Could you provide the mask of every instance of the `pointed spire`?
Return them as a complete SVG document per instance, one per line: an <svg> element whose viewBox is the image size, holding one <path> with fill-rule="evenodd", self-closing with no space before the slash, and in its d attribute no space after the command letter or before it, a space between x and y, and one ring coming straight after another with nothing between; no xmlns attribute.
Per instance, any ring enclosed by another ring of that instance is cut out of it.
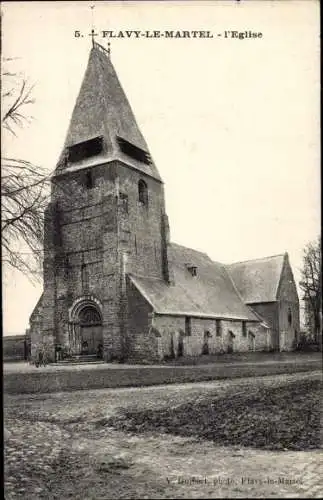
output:
<svg viewBox="0 0 323 500"><path fill-rule="evenodd" d="M139 128L130 105L120 83L110 57L110 47L106 49L98 43L93 41L85 74L68 129L63 152L57 166L57 173L67 169L72 166L73 170L91 164L118 159L143 172L161 181L161 179L154 163L150 156L147 144ZM63 161L71 146L99 137L103 139L103 151L95 157L85 161L75 162L71 165L68 161Z"/></svg>

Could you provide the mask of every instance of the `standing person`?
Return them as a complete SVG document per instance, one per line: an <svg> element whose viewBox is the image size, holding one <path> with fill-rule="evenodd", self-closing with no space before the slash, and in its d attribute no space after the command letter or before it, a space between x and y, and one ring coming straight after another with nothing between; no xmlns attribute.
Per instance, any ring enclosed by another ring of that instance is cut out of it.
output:
<svg viewBox="0 0 323 500"><path fill-rule="evenodd" d="M89 350L88 343L86 340L84 342L83 340L82 347L82 354L87 355Z"/></svg>
<svg viewBox="0 0 323 500"><path fill-rule="evenodd" d="M97 358L102 359L103 355L103 347L101 343L99 345L98 343L97 350Z"/></svg>
<svg viewBox="0 0 323 500"><path fill-rule="evenodd" d="M42 353L42 363L44 367L47 365L47 357L45 349Z"/></svg>
<svg viewBox="0 0 323 500"><path fill-rule="evenodd" d="M43 362L43 353L41 349L38 352L38 358L36 366L38 366L36 367L42 366Z"/></svg>
<svg viewBox="0 0 323 500"><path fill-rule="evenodd" d="M59 344L56 345L55 354L56 362L58 362L62 360L62 346Z"/></svg>

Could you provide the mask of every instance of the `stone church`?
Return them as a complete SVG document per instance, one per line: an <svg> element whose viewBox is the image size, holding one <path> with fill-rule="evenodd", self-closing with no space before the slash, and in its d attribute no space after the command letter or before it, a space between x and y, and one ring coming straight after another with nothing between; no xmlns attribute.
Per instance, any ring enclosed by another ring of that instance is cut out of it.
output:
<svg viewBox="0 0 323 500"><path fill-rule="evenodd" d="M287 253L280 255L226 265L211 260L207 254L171 242L168 217L165 210L164 185L120 83L109 54L103 47L95 43L91 50L86 71L70 122L64 146L51 181L51 200L45 212L43 292L30 318L30 331L33 356L41 344L46 347L50 359L54 360L57 350L63 350L69 357L96 356L107 360L150 362L181 355L195 356L209 353L256 350L291 350L299 336L299 300Z"/></svg>

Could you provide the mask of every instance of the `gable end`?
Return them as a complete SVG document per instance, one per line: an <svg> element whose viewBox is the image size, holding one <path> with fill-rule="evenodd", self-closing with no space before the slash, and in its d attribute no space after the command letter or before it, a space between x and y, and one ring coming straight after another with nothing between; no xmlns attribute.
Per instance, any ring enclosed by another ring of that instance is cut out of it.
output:
<svg viewBox="0 0 323 500"><path fill-rule="evenodd" d="M289 260L288 254L285 252L284 260L280 277L279 283L277 289L276 297L277 301L283 301L298 303L299 299L296 285L291 266Z"/></svg>

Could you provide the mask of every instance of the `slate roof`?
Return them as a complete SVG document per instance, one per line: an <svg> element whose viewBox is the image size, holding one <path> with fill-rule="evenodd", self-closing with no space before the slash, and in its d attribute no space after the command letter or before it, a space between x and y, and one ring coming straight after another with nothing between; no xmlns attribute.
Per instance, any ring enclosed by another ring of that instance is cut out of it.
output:
<svg viewBox="0 0 323 500"><path fill-rule="evenodd" d="M61 173L70 167L62 161L67 147L71 146L96 137L102 136L105 144L105 151L96 158L100 163L118 158L131 164L135 168L161 181L161 178L153 161L148 164L130 158L121 151L117 141L118 136L133 144L149 154L149 150L145 140L141 133L130 105L121 85L111 60L105 49L98 44L94 44L91 50L86 71L72 115L65 142L63 151L57 165L56 173ZM79 169L84 166L80 161ZM75 162L71 166L75 170Z"/></svg>
<svg viewBox="0 0 323 500"><path fill-rule="evenodd" d="M212 261L206 253L201 252L172 243L169 249L169 257L174 273L175 284L170 286L160 279L139 276L129 275L131 281L151 305L156 312L162 314L194 316L201 317L245 320L263 322L268 328L267 324L259 314L246 304L251 303L275 301L284 262L285 255L279 255L265 258L226 265ZM31 315L31 321L35 319L42 306L42 294ZM193 277L187 268L186 264L191 264L197 267L197 276Z"/></svg>
<svg viewBox="0 0 323 500"><path fill-rule="evenodd" d="M282 254L274 256L242 262L234 263L226 266L235 284L245 303L254 303L271 302L277 300L277 293L284 262L285 254Z"/></svg>
<svg viewBox="0 0 323 500"><path fill-rule="evenodd" d="M251 309L244 304L231 279L225 266L210 259L207 254L175 244L170 244L169 258L173 268L175 281L175 285L169 285L158 279L130 275L131 280L157 313L166 314L178 314L190 316L228 318L253 321L259 321L259 317L255 315ZM197 276L193 277L185 265L190 263L197 267Z"/></svg>

